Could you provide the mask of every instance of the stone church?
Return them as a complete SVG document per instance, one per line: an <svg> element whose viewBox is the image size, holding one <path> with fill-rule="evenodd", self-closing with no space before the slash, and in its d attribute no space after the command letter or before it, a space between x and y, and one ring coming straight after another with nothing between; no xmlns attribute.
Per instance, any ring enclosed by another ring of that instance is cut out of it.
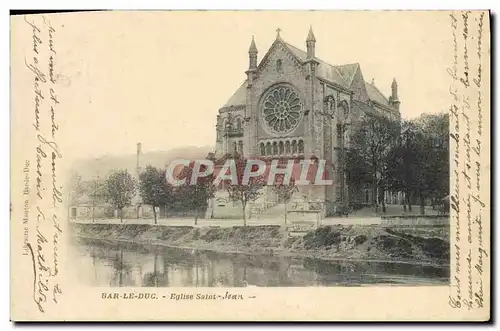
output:
<svg viewBox="0 0 500 331"><path fill-rule="evenodd" d="M217 115L216 156L221 157L232 152L237 152L248 158L274 159L278 158L301 159L317 158L326 161L326 171L334 183L331 187L301 188L301 196L308 201L323 201L327 205L339 205L355 198L363 203L371 203L374 198L368 189L358 188L348 188L341 166L345 150L349 145L353 124L364 115L387 116L395 120L400 119L400 101L398 97L398 88L395 78L391 85L392 94L387 98L372 82L366 82L359 63L332 65L318 58L316 52L316 40L311 26L305 41L306 51L294 46L283 40L278 29L275 41L259 61L258 50L253 37L248 52L248 67L245 71L247 78L222 107ZM268 195L263 200L270 200Z"/></svg>

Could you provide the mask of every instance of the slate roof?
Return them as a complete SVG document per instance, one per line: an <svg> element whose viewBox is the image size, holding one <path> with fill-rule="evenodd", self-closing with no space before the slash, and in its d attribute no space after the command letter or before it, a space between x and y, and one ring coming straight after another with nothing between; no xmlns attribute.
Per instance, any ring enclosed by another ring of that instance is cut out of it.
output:
<svg viewBox="0 0 500 331"><path fill-rule="evenodd" d="M356 72L360 67L359 63L355 63L335 66L328 63L320 59L316 58L314 59L319 62L317 73L317 77L321 78L334 83L344 88L349 89L353 82ZM246 103L247 82L245 79L245 81L228 100L222 108L247 104ZM389 106L389 101L380 91L375 85L365 82L367 94L371 100L383 105ZM307 61L307 52L304 51L290 44L283 42L293 55L302 62ZM364 105L367 107L359 106L368 111L369 105Z"/></svg>
<svg viewBox="0 0 500 331"><path fill-rule="evenodd" d="M355 71L352 68L360 65L356 64L351 64L343 66L335 66L331 65L324 61L320 59L316 58L319 63L318 67L317 76L337 84L345 88L349 88L353 77L347 76L350 74L354 75ZM307 53L304 51L292 45L285 43L285 44L296 57L302 62L306 61L307 57ZM339 68L349 66L349 69L344 70L343 74Z"/></svg>
<svg viewBox="0 0 500 331"><path fill-rule="evenodd" d="M365 103L354 99L351 106L355 109L352 109L357 113L363 114L365 113L367 114L376 116L380 114L376 111L376 110Z"/></svg>
<svg viewBox="0 0 500 331"><path fill-rule="evenodd" d="M365 83L366 87L366 90L370 100L374 101L380 104L387 106L389 106L389 102L388 100L380 91L374 84L369 83Z"/></svg>
<svg viewBox="0 0 500 331"><path fill-rule="evenodd" d="M242 105L246 104L247 82L248 81L245 81L236 91L229 99L223 107L228 107L233 106Z"/></svg>

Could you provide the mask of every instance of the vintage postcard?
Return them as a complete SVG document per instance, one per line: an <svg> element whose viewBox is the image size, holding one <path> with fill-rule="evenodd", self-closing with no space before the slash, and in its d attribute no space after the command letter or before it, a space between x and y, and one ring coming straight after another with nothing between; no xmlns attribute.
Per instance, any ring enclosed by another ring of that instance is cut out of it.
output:
<svg viewBox="0 0 500 331"><path fill-rule="evenodd" d="M490 15L489 11L136 11L88 12L11 16L11 320L20 321L484 321L490 320Z"/></svg>

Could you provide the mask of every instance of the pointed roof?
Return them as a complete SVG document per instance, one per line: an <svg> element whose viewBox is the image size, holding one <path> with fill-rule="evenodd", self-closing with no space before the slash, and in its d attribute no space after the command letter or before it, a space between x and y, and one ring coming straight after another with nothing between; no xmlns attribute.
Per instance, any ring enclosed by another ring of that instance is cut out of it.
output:
<svg viewBox="0 0 500 331"><path fill-rule="evenodd" d="M397 88L397 83L395 77L392 82L391 87L392 87L396 86Z"/></svg>
<svg viewBox="0 0 500 331"><path fill-rule="evenodd" d="M379 115L377 111L376 110L365 103L357 100L353 100L352 106L355 111L355 112L363 114L365 113L367 114L376 116Z"/></svg>
<svg viewBox="0 0 500 331"><path fill-rule="evenodd" d="M309 32L307 37L306 42L316 42L316 41L312 28L312 26L310 26Z"/></svg>
<svg viewBox="0 0 500 331"><path fill-rule="evenodd" d="M370 100L374 101L385 106L389 106L389 102L388 100L373 83L365 83L367 92Z"/></svg>
<svg viewBox="0 0 500 331"><path fill-rule="evenodd" d="M246 104L247 83L246 79L245 81L236 91L229 99L223 107L223 108L233 106L242 105Z"/></svg>
<svg viewBox="0 0 500 331"><path fill-rule="evenodd" d="M355 76L360 67L359 63L354 63L334 66L320 59L316 58L314 59L318 62L317 73L317 77L326 80L346 89L350 89L354 81ZM223 107L246 105L247 82L246 80L229 99ZM376 86L372 83L365 82L366 89L369 99L385 106L390 106L388 99L384 96ZM307 56L307 52L288 43L282 40L278 33L277 38L270 49L274 47L276 43L280 43L285 46L296 59L300 62L305 62L308 60ZM311 27L310 29L308 39L315 40ZM255 40L252 39L251 50ZM268 52L261 62L263 62L269 52Z"/></svg>
<svg viewBox="0 0 500 331"><path fill-rule="evenodd" d="M254 36L252 36L252 40L249 48L249 53L258 53L258 51L255 43Z"/></svg>
<svg viewBox="0 0 500 331"><path fill-rule="evenodd" d="M318 77L323 78L339 85L346 88L349 88L352 81L354 75L356 71L351 68L348 70L344 70L350 67L360 66L357 63L348 65L340 66L335 66L331 65L324 61L320 59L316 58L319 63L317 73ZM307 52L304 51L288 43L284 43L287 47L300 61L305 62L307 59ZM339 71L343 69L344 75ZM347 76L352 73L352 78ZM346 75L346 78L343 76Z"/></svg>

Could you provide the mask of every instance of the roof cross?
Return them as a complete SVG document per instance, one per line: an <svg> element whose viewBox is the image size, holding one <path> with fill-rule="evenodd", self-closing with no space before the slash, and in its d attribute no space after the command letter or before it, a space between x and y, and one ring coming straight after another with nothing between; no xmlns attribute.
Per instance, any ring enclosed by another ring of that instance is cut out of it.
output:
<svg viewBox="0 0 500 331"><path fill-rule="evenodd" d="M277 35L277 37L281 37L280 36L281 29L279 28L276 29Z"/></svg>

